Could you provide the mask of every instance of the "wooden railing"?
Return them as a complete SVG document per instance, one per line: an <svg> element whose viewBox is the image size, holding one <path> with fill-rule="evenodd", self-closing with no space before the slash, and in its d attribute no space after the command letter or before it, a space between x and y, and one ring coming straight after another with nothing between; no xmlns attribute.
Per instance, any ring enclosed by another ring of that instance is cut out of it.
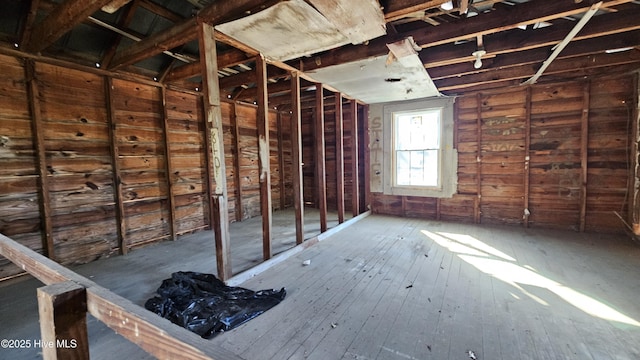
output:
<svg viewBox="0 0 640 360"><path fill-rule="evenodd" d="M42 342L55 345L43 347L43 359L89 359L89 345L86 323L86 311L112 329L150 354L160 359L240 359L240 357L224 349L213 347L211 343L195 334L164 319L55 262L1 234L0 235L0 254L47 285L38 289L38 301Z"/></svg>

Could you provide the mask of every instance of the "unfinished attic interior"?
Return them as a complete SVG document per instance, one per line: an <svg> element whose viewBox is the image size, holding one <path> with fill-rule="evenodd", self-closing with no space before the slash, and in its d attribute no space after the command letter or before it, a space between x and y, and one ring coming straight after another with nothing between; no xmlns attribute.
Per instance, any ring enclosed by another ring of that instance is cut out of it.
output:
<svg viewBox="0 0 640 360"><path fill-rule="evenodd" d="M17 0L0 2L0 356L4 359L496 359L640 359L640 156L640 1L624 0L429 0ZM212 273L227 285L256 290L285 288L287 295L279 304L246 323L206 339L145 309L145 303L174 272Z"/></svg>

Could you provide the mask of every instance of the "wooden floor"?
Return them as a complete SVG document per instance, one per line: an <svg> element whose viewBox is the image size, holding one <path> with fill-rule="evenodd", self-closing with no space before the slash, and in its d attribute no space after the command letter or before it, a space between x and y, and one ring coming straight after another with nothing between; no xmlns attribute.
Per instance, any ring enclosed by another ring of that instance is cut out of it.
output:
<svg viewBox="0 0 640 360"><path fill-rule="evenodd" d="M212 339L210 345L225 347L248 359L470 359L469 350L479 359L640 359L640 247L624 237L511 227L496 227L469 225L371 215L344 230L280 263L241 285L253 289L286 287L289 295L281 304L242 326ZM194 242L187 244L181 240L135 251L126 257L118 257L79 267L77 271L140 305L172 270L210 271L212 265L203 263L198 254L203 249ZM37 319L34 315L36 280L0 288L0 338L33 338L37 336ZM89 326L92 359L144 358L144 353L92 319ZM37 352L0 350L0 358L24 359L37 357ZM182 260L175 257L183 252L193 251L193 259ZM121 262L138 253L139 259ZM303 260L311 260L310 266L303 266Z"/></svg>

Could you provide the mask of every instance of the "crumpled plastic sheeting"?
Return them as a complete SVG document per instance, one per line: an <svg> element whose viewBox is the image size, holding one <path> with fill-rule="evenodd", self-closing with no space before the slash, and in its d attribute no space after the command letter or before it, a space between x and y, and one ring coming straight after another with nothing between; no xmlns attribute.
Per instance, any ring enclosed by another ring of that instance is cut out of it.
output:
<svg viewBox="0 0 640 360"><path fill-rule="evenodd" d="M174 272L170 279L165 279L156 292L160 295L147 300L145 308L205 338L212 338L222 332L230 330L256 317L281 302L286 296L285 287L278 291L274 290L266 290L254 291L238 287L227 286L213 275L194 272Z"/></svg>

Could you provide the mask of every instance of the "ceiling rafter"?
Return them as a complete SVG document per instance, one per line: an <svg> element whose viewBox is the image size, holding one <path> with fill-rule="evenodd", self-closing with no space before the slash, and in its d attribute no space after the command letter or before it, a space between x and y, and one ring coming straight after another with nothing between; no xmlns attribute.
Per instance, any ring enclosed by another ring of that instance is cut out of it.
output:
<svg viewBox="0 0 640 360"><path fill-rule="evenodd" d="M197 17L187 19L180 23L166 30L155 34L122 50L116 54L112 62L111 68L115 70L124 66L133 64L162 52L179 46L196 39L198 35L198 28L197 24L198 18L202 21L208 23L217 23L234 20L247 14L247 12L252 12L277 2L279 2L274 0L238 0L231 2L227 1L223 2L215 2L200 11Z"/></svg>
<svg viewBox="0 0 640 360"><path fill-rule="evenodd" d="M111 0L67 0L58 5L40 22L34 25L26 45L26 49L31 52L39 52L48 47L73 28L85 20L89 16L100 9L105 5L111 2Z"/></svg>
<svg viewBox="0 0 640 360"><path fill-rule="evenodd" d="M424 48L450 43L460 40L465 40L481 35L486 35L516 28L523 25L530 24L582 13L589 9L594 0L577 3L566 1L549 2L545 0L533 0L516 6L502 7L498 8L493 11L469 18L465 18L449 23L439 25L436 32L432 26L426 26L421 30L400 33L392 37L385 37L372 40L368 45L349 45L326 53L303 60L302 70L308 71L318 68L365 59L369 57L384 55L389 51L385 44L411 36L417 44ZM606 1L603 6L612 6L632 1L632 0Z"/></svg>

